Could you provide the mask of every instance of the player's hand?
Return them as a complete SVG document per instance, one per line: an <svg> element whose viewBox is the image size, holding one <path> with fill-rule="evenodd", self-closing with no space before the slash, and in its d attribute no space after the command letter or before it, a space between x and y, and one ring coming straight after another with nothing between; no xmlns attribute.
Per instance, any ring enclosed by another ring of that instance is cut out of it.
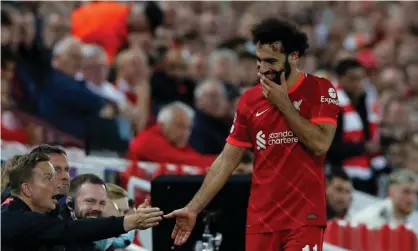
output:
<svg viewBox="0 0 418 251"><path fill-rule="evenodd" d="M126 232L136 229L138 229L142 230L147 229L151 227L157 226L162 219L163 213L159 208L153 207L150 206L148 201L146 199L145 203L141 204L136 210L134 214L125 216L124 219L124 228Z"/></svg>
<svg viewBox="0 0 418 251"><path fill-rule="evenodd" d="M280 109L283 109L292 105L288 95L288 88L285 77L285 73L282 73L281 78L281 84L279 85L275 83L274 82L263 75L259 73L258 73L260 80L264 97L274 105Z"/></svg>
<svg viewBox="0 0 418 251"><path fill-rule="evenodd" d="M170 213L171 214L164 215L164 218L171 219L175 218L176 220L176 224L171 235L171 238L174 239L174 244L178 246L179 246L185 243L189 237L193 229L196 222L196 220L197 214L192 211L186 207L184 207L184 208L176 210Z"/></svg>

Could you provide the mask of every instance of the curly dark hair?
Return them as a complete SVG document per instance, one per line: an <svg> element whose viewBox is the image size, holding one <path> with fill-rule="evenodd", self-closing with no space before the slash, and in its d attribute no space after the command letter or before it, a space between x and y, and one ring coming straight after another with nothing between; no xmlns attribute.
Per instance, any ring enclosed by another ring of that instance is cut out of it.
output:
<svg viewBox="0 0 418 251"><path fill-rule="evenodd" d="M343 59L337 62L334 70L338 77L342 77L343 76L349 71L355 68L363 68L363 66L357 59L353 58L346 58L348 59Z"/></svg>
<svg viewBox="0 0 418 251"><path fill-rule="evenodd" d="M258 24L254 26L252 30L253 42L256 44L272 44L276 42L281 42L283 47L284 53L289 54L293 52L297 52L301 58L309 47L308 40L306 33L302 32L296 25L286 21L280 19L274 18L267 18Z"/></svg>

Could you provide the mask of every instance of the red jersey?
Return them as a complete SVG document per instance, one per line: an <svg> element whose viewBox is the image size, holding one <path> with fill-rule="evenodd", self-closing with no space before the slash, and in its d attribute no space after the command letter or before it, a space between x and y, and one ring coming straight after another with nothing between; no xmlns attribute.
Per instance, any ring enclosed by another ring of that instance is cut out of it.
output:
<svg viewBox="0 0 418 251"><path fill-rule="evenodd" d="M326 226L326 218L325 183L323 169L325 156L317 156L301 143L289 127L283 115L263 96L261 85L257 85L244 93L240 99L232 128L226 142L239 147L252 148L254 152L254 169L247 214L247 233L254 233L271 232L288 229L294 229L305 225ZM332 84L326 79L302 73L301 79L289 90L289 98L299 111L300 115L314 123L326 122L336 125L338 113L340 109L336 92Z"/></svg>

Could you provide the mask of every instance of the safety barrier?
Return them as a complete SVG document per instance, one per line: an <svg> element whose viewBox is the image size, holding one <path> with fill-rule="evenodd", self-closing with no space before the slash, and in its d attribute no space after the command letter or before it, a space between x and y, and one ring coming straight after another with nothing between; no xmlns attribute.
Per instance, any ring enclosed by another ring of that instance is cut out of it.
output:
<svg viewBox="0 0 418 251"><path fill-rule="evenodd" d="M404 226L393 228L388 225L385 225L379 229L368 229L364 224L354 225L346 221L330 221L325 232L324 241L328 243L354 251L418 251L418 239L415 233L410 229Z"/></svg>

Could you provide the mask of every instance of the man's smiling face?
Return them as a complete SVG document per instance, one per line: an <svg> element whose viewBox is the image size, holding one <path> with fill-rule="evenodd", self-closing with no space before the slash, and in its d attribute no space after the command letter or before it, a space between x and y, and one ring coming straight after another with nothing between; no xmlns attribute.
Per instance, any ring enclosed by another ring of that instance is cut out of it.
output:
<svg viewBox="0 0 418 251"><path fill-rule="evenodd" d="M270 44L257 44L256 50L257 60L257 65L258 73L264 75L271 80L277 84L280 84L280 75L284 72L287 79L290 74L291 68L286 55L280 42Z"/></svg>

